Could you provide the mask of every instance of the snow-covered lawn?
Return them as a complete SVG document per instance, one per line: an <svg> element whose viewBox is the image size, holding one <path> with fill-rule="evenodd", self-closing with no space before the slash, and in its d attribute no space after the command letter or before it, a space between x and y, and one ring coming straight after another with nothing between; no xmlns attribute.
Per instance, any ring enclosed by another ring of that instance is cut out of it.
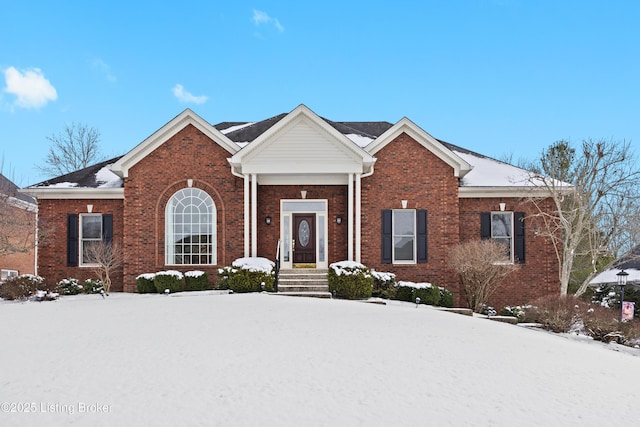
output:
<svg viewBox="0 0 640 427"><path fill-rule="evenodd" d="M220 294L211 291L170 295L113 294L104 300L98 295L68 296L57 301L17 303L0 301L0 405L0 426L55 425L126 426L163 425L244 426L579 426L636 425L640 419L640 350L596 343L437 310L431 307L395 302L385 306L358 302L285 297L262 294Z"/></svg>

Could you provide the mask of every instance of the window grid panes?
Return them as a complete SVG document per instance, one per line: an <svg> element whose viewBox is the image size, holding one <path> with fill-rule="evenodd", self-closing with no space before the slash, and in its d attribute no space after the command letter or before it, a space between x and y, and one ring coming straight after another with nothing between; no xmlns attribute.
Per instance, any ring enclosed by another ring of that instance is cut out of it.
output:
<svg viewBox="0 0 640 427"><path fill-rule="evenodd" d="M174 194L167 204L166 217L166 263L174 265L190 265L215 264L215 208L212 198L205 192L196 188L185 188Z"/></svg>
<svg viewBox="0 0 640 427"><path fill-rule="evenodd" d="M415 223L415 218L416 210L407 209L393 211L393 261L396 263L415 263L416 243L416 239L415 232L416 228Z"/></svg>
<svg viewBox="0 0 640 427"><path fill-rule="evenodd" d="M513 262L513 255L514 251L513 244L513 212L491 212L491 238L505 246L505 261Z"/></svg>
<svg viewBox="0 0 640 427"><path fill-rule="evenodd" d="M80 216L80 244L81 264L84 265L92 264L90 253L90 248L101 242L102 238L102 214L84 214Z"/></svg>

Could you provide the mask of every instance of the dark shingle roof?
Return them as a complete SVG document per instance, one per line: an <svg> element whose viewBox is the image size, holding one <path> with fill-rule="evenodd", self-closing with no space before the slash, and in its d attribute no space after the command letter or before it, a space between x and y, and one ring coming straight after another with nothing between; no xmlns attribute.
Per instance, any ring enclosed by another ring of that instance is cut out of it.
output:
<svg viewBox="0 0 640 427"><path fill-rule="evenodd" d="M68 182L77 184L78 187L92 187L96 188L100 183L96 181L96 173L106 166L114 163L124 156L119 156L102 162L73 172L50 179L34 185L31 187L44 187Z"/></svg>

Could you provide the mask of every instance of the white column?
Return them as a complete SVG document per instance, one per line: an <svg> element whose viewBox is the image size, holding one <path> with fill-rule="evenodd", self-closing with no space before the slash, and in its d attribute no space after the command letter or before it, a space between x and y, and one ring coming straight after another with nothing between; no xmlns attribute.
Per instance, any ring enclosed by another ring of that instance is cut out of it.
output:
<svg viewBox="0 0 640 427"><path fill-rule="evenodd" d="M248 257L250 252L250 226L249 228L250 220L250 181L250 177L248 174L244 174L244 257Z"/></svg>
<svg viewBox="0 0 640 427"><path fill-rule="evenodd" d="M252 173L251 178L251 241L251 256L256 258L257 254L257 175Z"/></svg>
<svg viewBox="0 0 640 427"><path fill-rule="evenodd" d="M355 174L355 261L359 263L361 262L361 174Z"/></svg>
<svg viewBox="0 0 640 427"><path fill-rule="evenodd" d="M349 261L353 261L354 243L353 234L354 236L354 195L353 174L349 173L348 176L348 208L347 206L348 213L347 217L348 231L347 235L348 243L348 249L347 258Z"/></svg>

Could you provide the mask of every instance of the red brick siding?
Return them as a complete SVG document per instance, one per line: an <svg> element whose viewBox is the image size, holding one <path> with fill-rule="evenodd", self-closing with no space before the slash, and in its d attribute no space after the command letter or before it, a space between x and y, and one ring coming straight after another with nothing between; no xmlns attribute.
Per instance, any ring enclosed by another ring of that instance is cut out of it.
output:
<svg viewBox="0 0 640 427"><path fill-rule="evenodd" d="M113 242L122 246L123 226L123 200L90 199L82 200L53 200L45 199L39 201L40 233L44 236L38 247L38 274L44 278L49 283L54 284L65 278L75 278L83 281L89 278L97 278L91 267L67 267L67 214L78 214L87 213L87 205L92 203L93 207L92 213L113 214ZM122 271L116 271L112 278L112 291L123 291Z"/></svg>
<svg viewBox="0 0 640 427"><path fill-rule="evenodd" d="M489 304L498 309L508 305L518 305L527 304L542 296L553 294L559 295L558 261L550 241L546 238L536 235L536 230L539 226L538 219L532 216L536 213L535 207L522 199L499 198L491 199L469 198L460 200L461 242L480 238L480 212L498 211L500 202L506 202L506 211L525 212L525 263L519 264L520 270L512 274L500 285L499 289L490 300ZM546 206L550 210L550 202L546 202Z"/></svg>
<svg viewBox="0 0 640 427"><path fill-rule="evenodd" d="M136 292L135 279L139 274L155 272L169 268L181 271L199 269L207 272L212 280L216 277L218 266L228 265L235 259L243 256L243 203L244 180L232 175L227 159L232 155L192 125L188 125L130 169L125 182L125 250L128 255L124 268L124 291ZM203 189L211 196L215 204L217 219L217 266L165 266L164 252L165 214L166 203L175 192L187 187L187 179L193 179L193 187Z"/></svg>
<svg viewBox="0 0 640 427"><path fill-rule="evenodd" d="M362 263L379 271L395 273L398 280L433 283L450 288L457 284L447 266L447 248L459 242L458 215L458 199L457 195L458 181L451 167L406 134L403 133L376 154L375 171L373 175L362 179ZM401 200L408 200L408 209L426 209L428 213L428 262L409 265L381 264L381 210L386 209L401 209Z"/></svg>

